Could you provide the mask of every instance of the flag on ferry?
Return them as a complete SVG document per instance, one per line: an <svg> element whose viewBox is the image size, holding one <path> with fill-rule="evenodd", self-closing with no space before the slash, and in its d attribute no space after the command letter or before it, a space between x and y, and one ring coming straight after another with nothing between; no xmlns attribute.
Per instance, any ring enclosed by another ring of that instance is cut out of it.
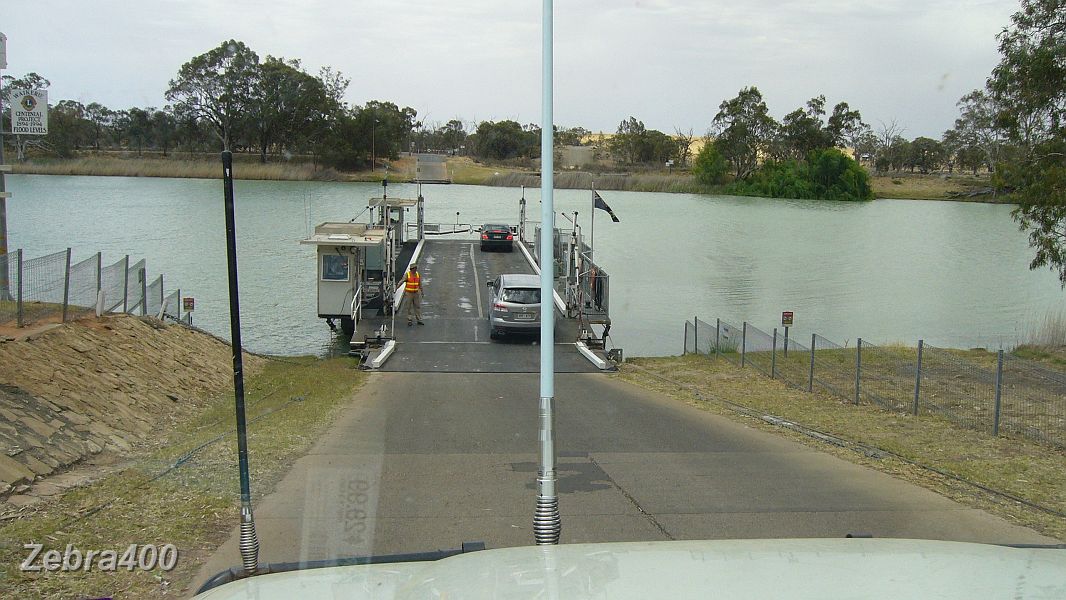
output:
<svg viewBox="0 0 1066 600"><path fill-rule="evenodd" d="M605 211L609 213L611 217L613 222L620 222L619 218L615 214L614 212L607 204L598 193L599 192L593 191L594 203L594 208L600 209Z"/></svg>

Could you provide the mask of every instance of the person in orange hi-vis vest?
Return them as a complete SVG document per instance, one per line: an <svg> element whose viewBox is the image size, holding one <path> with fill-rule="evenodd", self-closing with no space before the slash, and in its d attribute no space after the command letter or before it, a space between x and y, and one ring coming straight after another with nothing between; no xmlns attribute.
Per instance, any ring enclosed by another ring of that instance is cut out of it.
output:
<svg viewBox="0 0 1066 600"><path fill-rule="evenodd" d="M403 282L404 296L407 306L407 322L408 326L412 325L414 317L419 325L424 325L421 312L422 287L421 276L417 269L417 265L411 264Z"/></svg>

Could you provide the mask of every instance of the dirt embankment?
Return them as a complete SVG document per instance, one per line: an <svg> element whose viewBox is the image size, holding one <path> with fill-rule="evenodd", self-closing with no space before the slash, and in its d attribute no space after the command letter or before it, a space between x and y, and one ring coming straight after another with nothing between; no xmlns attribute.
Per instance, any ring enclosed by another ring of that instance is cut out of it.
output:
<svg viewBox="0 0 1066 600"><path fill-rule="evenodd" d="M169 427L193 414L212 397L232 387L231 351L228 345L214 338L179 325L161 323L153 319L116 315L100 319L88 318L21 339L0 337L0 497L24 491L26 485L100 453L113 453L120 456L159 440ZM245 355L246 373L256 372L262 367L262 359Z"/></svg>

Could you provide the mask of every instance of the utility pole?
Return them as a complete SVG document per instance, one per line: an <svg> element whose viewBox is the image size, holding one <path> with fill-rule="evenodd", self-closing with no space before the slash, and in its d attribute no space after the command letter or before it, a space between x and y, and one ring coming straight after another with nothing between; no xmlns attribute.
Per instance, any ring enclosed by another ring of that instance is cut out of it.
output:
<svg viewBox="0 0 1066 600"><path fill-rule="evenodd" d="M6 57L6 36L0 32L0 301L11 301L9 265L8 254L6 200L10 195L6 190L5 174L10 170L10 166L6 165L3 152L4 144L2 122L3 106L2 71L7 68Z"/></svg>

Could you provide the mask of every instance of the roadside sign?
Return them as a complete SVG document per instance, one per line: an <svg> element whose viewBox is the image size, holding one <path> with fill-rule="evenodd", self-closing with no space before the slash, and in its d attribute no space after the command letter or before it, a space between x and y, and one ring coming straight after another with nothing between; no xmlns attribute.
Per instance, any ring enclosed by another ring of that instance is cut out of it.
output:
<svg viewBox="0 0 1066 600"><path fill-rule="evenodd" d="M47 90L18 90L11 93L11 118L12 128L11 133L17 135L46 135L48 131L47 125L48 109Z"/></svg>
<svg viewBox="0 0 1066 600"><path fill-rule="evenodd" d="M183 307L184 311L189 312L193 311L195 306L195 299L192 297L184 297L183 300Z"/></svg>
<svg viewBox="0 0 1066 600"><path fill-rule="evenodd" d="M782 311L782 325L787 327L793 325L794 315L793 311Z"/></svg>
<svg viewBox="0 0 1066 600"><path fill-rule="evenodd" d="M0 70L7 69L7 63L6 48L7 36L0 32Z"/></svg>

